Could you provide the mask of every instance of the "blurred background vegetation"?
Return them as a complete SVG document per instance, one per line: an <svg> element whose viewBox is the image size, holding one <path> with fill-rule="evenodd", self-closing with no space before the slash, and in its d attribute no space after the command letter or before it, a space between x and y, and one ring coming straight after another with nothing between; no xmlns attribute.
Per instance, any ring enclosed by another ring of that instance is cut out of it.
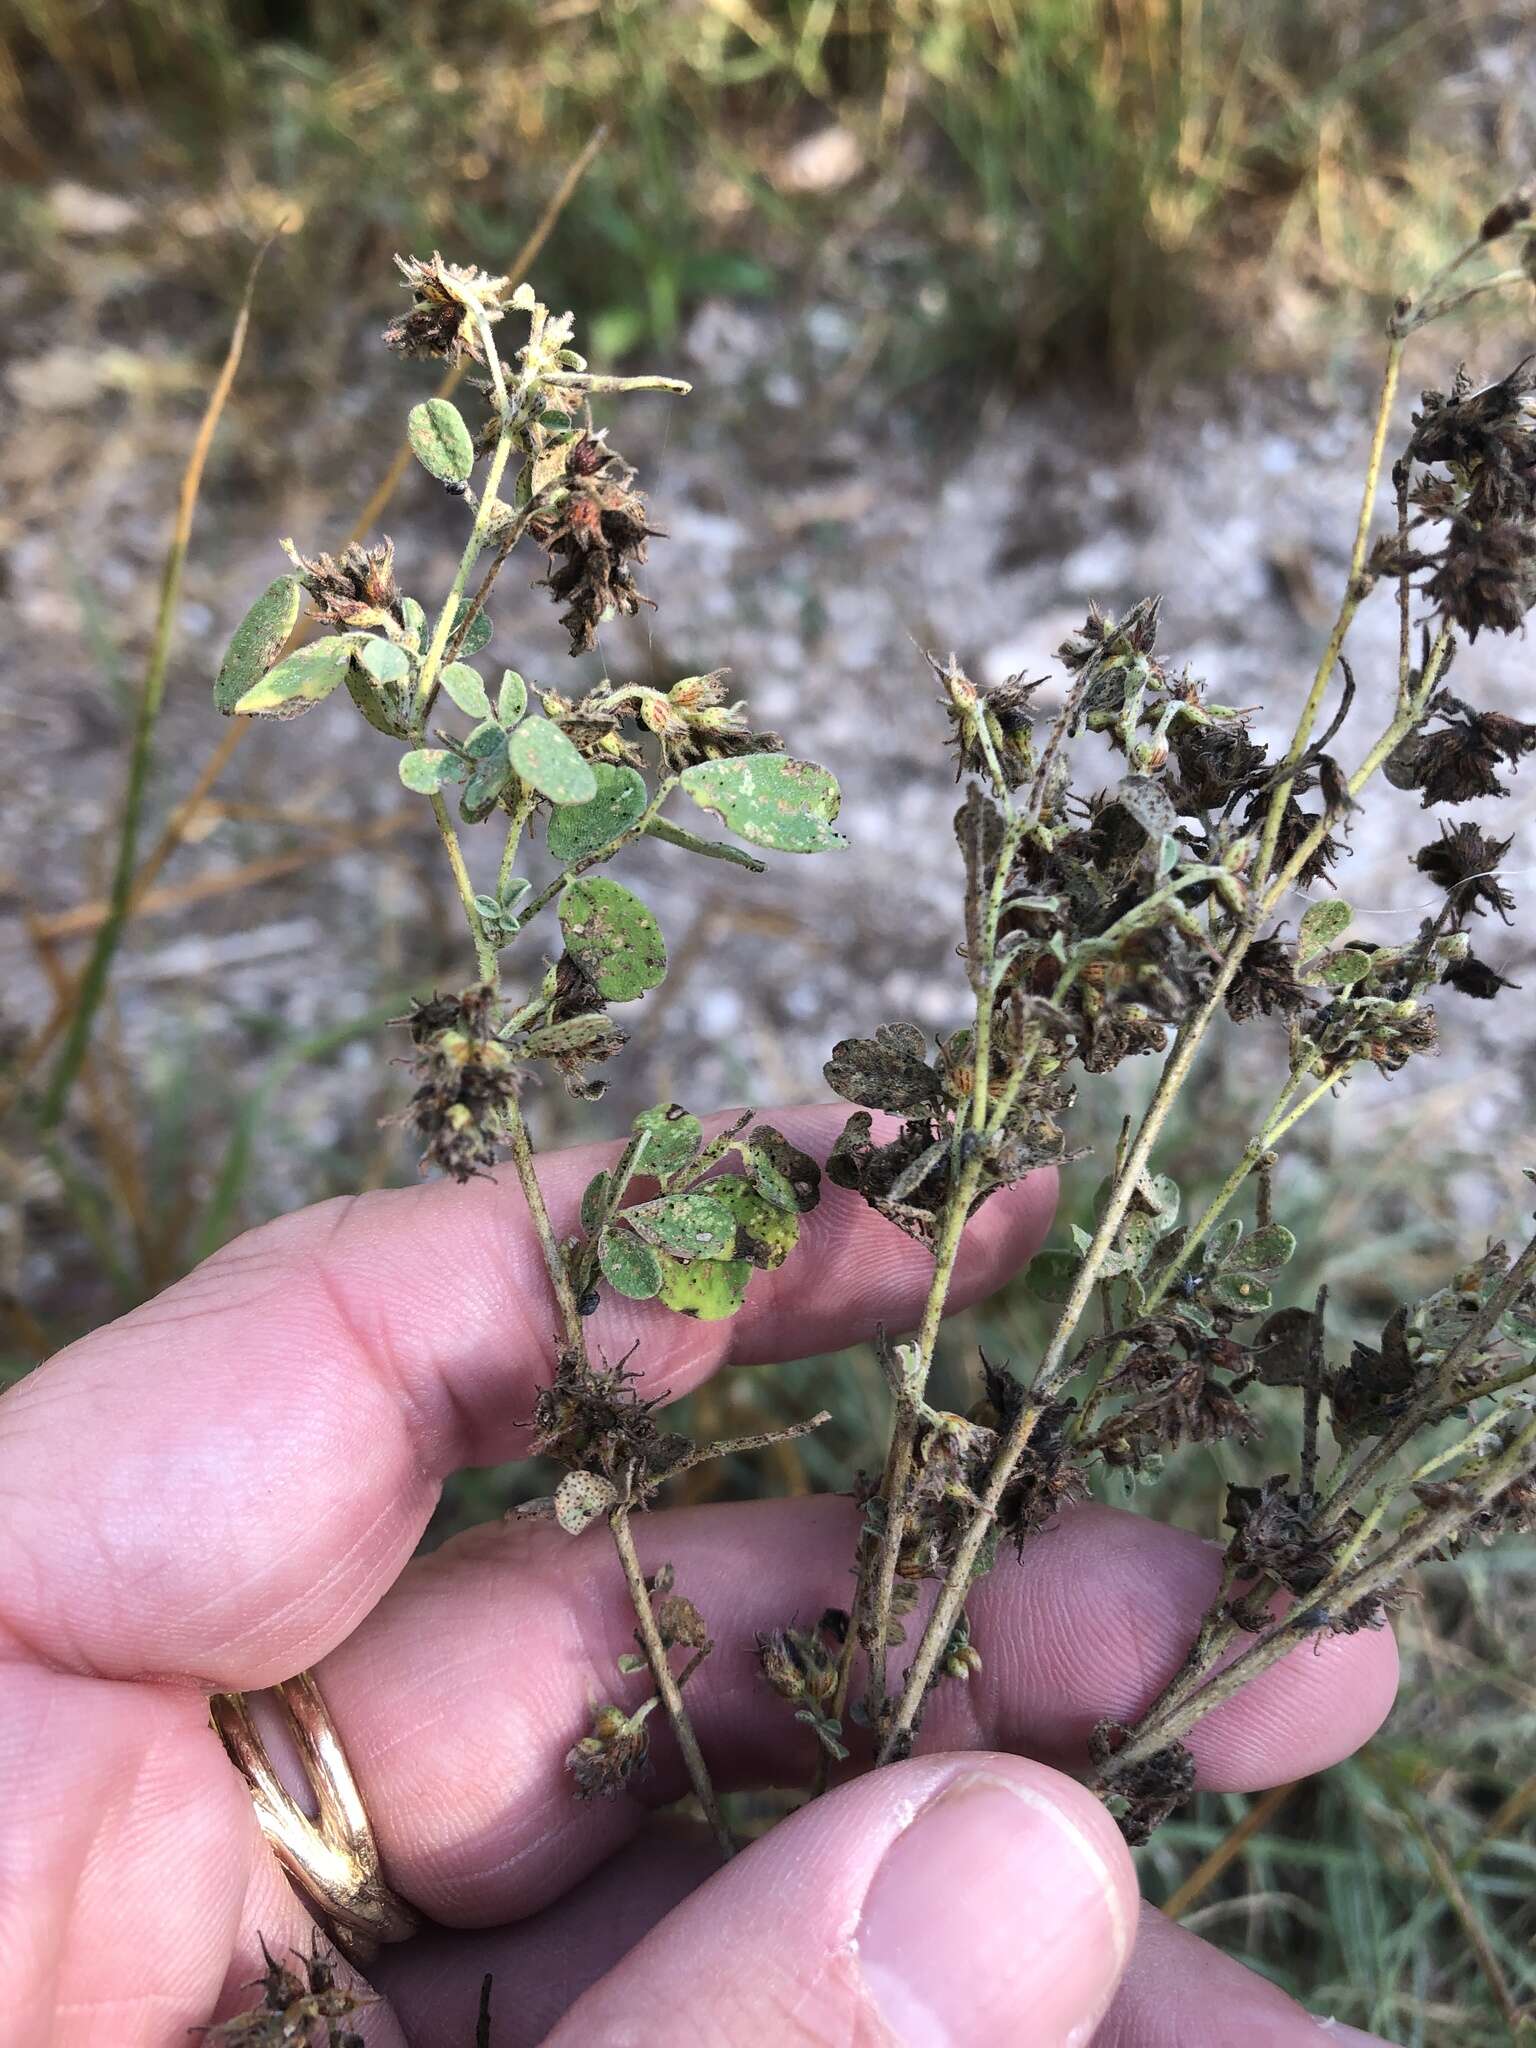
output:
<svg viewBox="0 0 1536 2048"><path fill-rule="evenodd" d="M356 421L340 476L355 513L388 477L393 432L373 429L372 370L351 368L376 326L389 255L409 247L502 268L540 231L542 295L580 308L594 360L669 359L703 313L778 321L831 306L856 338L831 407L887 407L938 446L973 446L1021 403L1070 388L1134 431L1175 396L1330 369L1348 386L1393 280L1429 269L1529 161L1533 29L1523 8L1336 0L854 0L454 0L12 0L0 24L2 414L18 494L0 521L15 597L39 560L68 552L69 635L84 652L70 703L108 764L99 833L76 867L32 873L24 834L5 844L5 911L17 921L0 1069L0 1370L13 1377L285 1202L412 1175L403 1144L376 1128L400 1080L369 1048L442 947L420 902L390 914L366 984L335 987L296 1023L244 1014L226 1042L140 980L123 996L109 974L59 1095L89 945L101 943L129 752L153 767L127 870L139 876L116 942L126 958L145 907L193 935L209 910L314 884L394 828L381 816L289 844L281 808L216 804L233 742L203 717L208 660L177 652L178 612L159 635L50 523L49 500L122 502L146 588L255 242L275 229L248 352L189 543L189 575L237 547L252 500L266 510L330 459L314 407ZM1533 1930L1536 1561L1527 1545L1431 1569L1401 1622L1409 1682L1391 1727L1343 1770L1256 1801L1206 1797L1142 1852L1149 1892L1313 2006L1407 2043L1503 2042L1536 1989ZM1329 1281L1340 1335L1366 1331L1469 1250L1465 1180L1482 1176L1478 1229L1510 1220L1512 1189L1465 1130L1466 1076L1423 1089L1376 1118L1369 1155L1319 1128L1288 1164L1284 1198L1306 1216L1314 1263L1291 1276L1296 1300ZM837 1486L884 1441L883 1396L871 1358L859 1354L723 1381L693 1398L691 1426L722 1434L826 1404L838 1421L769 1470L701 1470L693 1497ZM1221 1046L1166 1162L1194 1201L1252 1122L1256 1084L1233 1048ZM1042 1338L1041 1311L1017 1283L953 1331L954 1399L975 1344L1026 1360ZM1230 1448L1190 1454L1156 1493L1155 1510L1212 1532L1227 1479L1259 1476ZM431 1541L537 1488L535 1474L468 1473L447 1496ZM21 774L34 661L13 644L0 697ZM242 858L206 879L194 853L214 823L239 829ZM813 471L821 417L805 406L783 460ZM344 1112L301 1093L313 1071L354 1073ZM1084 1141L1110 1146L1123 1107L1101 1086ZM769 1060L726 1077L742 1097L783 1091ZM1093 1171L1068 1181L1062 1225L1090 1200Z"/></svg>

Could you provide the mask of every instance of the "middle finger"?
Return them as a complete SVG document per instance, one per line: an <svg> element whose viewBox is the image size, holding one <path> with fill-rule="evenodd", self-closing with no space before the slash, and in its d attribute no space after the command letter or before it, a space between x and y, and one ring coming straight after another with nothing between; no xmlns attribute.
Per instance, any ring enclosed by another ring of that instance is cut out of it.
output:
<svg viewBox="0 0 1536 2048"><path fill-rule="evenodd" d="M518 1918L556 1899L635 1833L646 1806L673 1801L687 1789L680 1761L659 1714L651 1718L655 1767L629 1798L578 1803L562 1759L603 1700L633 1706L648 1692L647 1676L620 1677L615 1660L634 1646L633 1620L616 1558L600 1525L572 1540L547 1524L506 1522L472 1530L416 1564L319 1672L395 1886L434 1920L470 1927ZM1220 1551L1192 1534L1109 1508L1074 1508L981 1583L969 1604L984 1669L968 1683L941 1683L927 1713L921 1749L1011 1748L1072 1770L1085 1762L1088 1731L1101 1716L1132 1720L1175 1672L1220 1578ZM647 1574L671 1562L678 1590L699 1606L717 1646L687 1690L690 1713L721 1789L808 1781L815 1764L814 1737L760 1678L753 1636L848 1602L856 1510L845 1497L825 1497L674 1510L637 1519L636 1540ZM1352 1751L1385 1717L1396 1683L1396 1653L1390 1635L1371 1633L1303 1645L1205 1720L1190 1739L1204 1786L1247 1791L1321 1768Z"/></svg>

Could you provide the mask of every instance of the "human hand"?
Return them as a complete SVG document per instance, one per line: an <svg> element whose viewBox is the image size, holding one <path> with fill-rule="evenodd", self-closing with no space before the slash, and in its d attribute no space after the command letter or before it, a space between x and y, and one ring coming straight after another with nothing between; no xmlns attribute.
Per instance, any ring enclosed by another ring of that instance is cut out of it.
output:
<svg viewBox="0 0 1536 2048"><path fill-rule="evenodd" d="M687 1788L664 1727L640 1798L577 1804L561 1760L632 1639L633 1615L601 1530L573 1540L546 1524L496 1523L409 1562L448 1473L520 1454L537 1386L550 1375L556 1311L511 1180L380 1193L327 1203L250 1232L164 1294L62 1353L0 1402L0 2042L156 2048L248 2003L260 1947L309 1949L311 1923L264 1845L247 1791L208 1724L208 1693L262 1688L312 1665L357 1777L391 1884L437 1926L381 1956L368 1974L384 1998L353 2022L371 2045L470 2048L480 1973L496 1973L495 2044L624 2042L1095 2043L1101 2048L1295 2048L1370 2038L1316 2021L1269 1985L1137 1903L1132 1864L1111 1819L1064 1771L1082 1766L1093 1721L1133 1718L1176 1669L1220 1574L1217 1550L1189 1534L1098 1506L1075 1509L982 1584L971 1605L985 1669L934 1694L917 1757L834 1790L720 1869L706 1839L648 1815ZM753 1633L846 1601L854 1508L822 1496L660 1511L635 1523L646 1572L670 1560L719 1645L687 1693L701 1741L721 1788L796 1783L808 1774L807 1737L757 1675ZM827 1352L918 1316L929 1258L845 1193L829 1187L788 1266L757 1278L737 1319L704 1326L608 1297L592 1322L597 1356L633 1355L641 1393L683 1393L720 1368ZM1320 1769L1351 1752L1386 1715L1397 1675L1391 1638L1369 1633L1293 1652L1191 1735L1203 1785L1248 1791ZM968 1229L952 1299L959 1306L1006 1280L1041 1242L1055 1195L1045 1174L988 1204ZM555 1226L567 1231L602 1147L540 1162ZM776 1119L795 1143L824 1154L842 1113L807 1110Z"/></svg>

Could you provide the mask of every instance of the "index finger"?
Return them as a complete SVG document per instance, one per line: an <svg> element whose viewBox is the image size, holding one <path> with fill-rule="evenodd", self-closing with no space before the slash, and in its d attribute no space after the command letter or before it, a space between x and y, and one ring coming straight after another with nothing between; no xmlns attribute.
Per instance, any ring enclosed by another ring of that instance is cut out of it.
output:
<svg viewBox="0 0 1536 2048"><path fill-rule="evenodd" d="M0 1638L64 1668L115 1677L180 1677L221 1690L256 1689L312 1663L344 1638L398 1574L424 1529L449 1472L522 1453L538 1386L550 1376L555 1350L555 1303L517 1184L509 1173L497 1182L441 1183L332 1201L251 1231L152 1302L68 1348L0 1401ZM738 1317L709 1325L608 1296L588 1326L593 1358L630 1358L641 1396L684 1393L724 1364L773 1362L837 1348L917 1319L932 1270L931 1255L846 1192L827 1185L788 1264L755 1277ZM998 1285L1037 1249L1054 1203L1054 1177L1044 1173L989 1202L968 1227L949 1302L958 1307ZM615 1148L590 1146L542 1160L539 1175L557 1233L575 1229L582 1187ZM824 1157L846 1113L833 1105L775 1117L793 1143Z"/></svg>

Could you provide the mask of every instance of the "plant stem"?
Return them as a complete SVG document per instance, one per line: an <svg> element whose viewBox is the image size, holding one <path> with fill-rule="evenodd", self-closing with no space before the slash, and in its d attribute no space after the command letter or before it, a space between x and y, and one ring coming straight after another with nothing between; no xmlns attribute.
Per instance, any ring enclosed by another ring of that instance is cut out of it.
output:
<svg viewBox="0 0 1536 2048"><path fill-rule="evenodd" d="M490 514L514 446L513 422L505 418L490 464L472 526L447 596L438 617L418 678L415 697L413 728L418 742L423 735L435 699L440 668L471 571L489 534Z"/></svg>
<svg viewBox="0 0 1536 2048"><path fill-rule="evenodd" d="M1527 1466L1536 1443L1536 1423L1533 1419L1499 1457L1484 1468L1472 1493L1455 1504L1425 1514L1375 1558L1345 1578L1325 1581L1309 1599L1308 1608L1294 1610L1227 1665L1207 1677L1172 1708L1158 1701L1139 1722L1131 1740L1101 1769L1099 1789L1113 1789L1113 1783L1126 1769L1183 1735L1210 1711L1223 1703L1315 1631L1302 1621L1314 1604L1326 1603L1330 1611L1342 1612L1381 1591L1430 1554L1464 1525L1469 1515L1489 1503Z"/></svg>
<svg viewBox="0 0 1536 2048"><path fill-rule="evenodd" d="M585 1335L579 1308L559 1242L556 1235L537 1179L529 1134L518 1103L513 1098L503 1114L514 1163L560 1313L564 1339L567 1346L585 1358Z"/></svg>
<svg viewBox="0 0 1536 2048"><path fill-rule="evenodd" d="M504 901L507 889L512 877L520 845L523 829L537 802L537 793L525 790L512 815L501 859L498 876L498 901Z"/></svg>
<svg viewBox="0 0 1536 2048"><path fill-rule="evenodd" d="M857 1629L851 1627L843 1651L843 1664L850 1662L854 1642L861 1640L868 1659L866 1702L874 1726L886 1711L887 1643L897 1567L907 1519L907 1504L919 1419L917 1401L926 1384L964 1230L979 1182L984 1155L979 1153L962 1168L949 1203L935 1257L935 1268L916 1341L921 1383L907 1398L898 1398L881 1495L885 1505L885 1525L862 1603L856 1598ZM976 1087L980 1092L982 1070L978 1067ZM846 1692L839 1671L839 1694Z"/></svg>
<svg viewBox="0 0 1536 2048"><path fill-rule="evenodd" d="M430 799L433 812L470 930L476 952L477 968L482 980L495 987L499 977L496 949L491 943L475 901L475 894L457 834L441 792L433 792Z"/></svg>
<svg viewBox="0 0 1536 2048"><path fill-rule="evenodd" d="M1362 580L1369 531L1377 493L1392 405L1397 387L1404 346L1404 338L1393 335L1389 344L1374 424L1358 520L1344 596L1292 736L1285 763L1287 772L1273 793L1263 831L1255 873L1265 876L1273 859L1285 807L1293 786L1294 773L1302 758L1348 630L1368 588Z"/></svg>
<svg viewBox="0 0 1536 2048"><path fill-rule="evenodd" d="M153 642L136 714L108 909L78 983L67 1032L39 1111L39 1126L45 1133L57 1127L88 1049L96 1014L104 997L111 965L125 929L134 888L138 838L153 756L154 736L164 697L171 648L179 611L181 584L206 461L243 354L259 268L274 236L267 239L251 263L223 362L206 405L180 481L176 514L163 569Z"/></svg>
<svg viewBox="0 0 1536 2048"><path fill-rule="evenodd" d="M639 1632L655 1685L667 1713L684 1760L688 1775L724 1860L729 1861L736 1853L736 1844L723 1815L709 1773L658 1628L646 1583L634 1546L628 1506L620 1505L610 1514L609 1523L639 1627Z"/></svg>

